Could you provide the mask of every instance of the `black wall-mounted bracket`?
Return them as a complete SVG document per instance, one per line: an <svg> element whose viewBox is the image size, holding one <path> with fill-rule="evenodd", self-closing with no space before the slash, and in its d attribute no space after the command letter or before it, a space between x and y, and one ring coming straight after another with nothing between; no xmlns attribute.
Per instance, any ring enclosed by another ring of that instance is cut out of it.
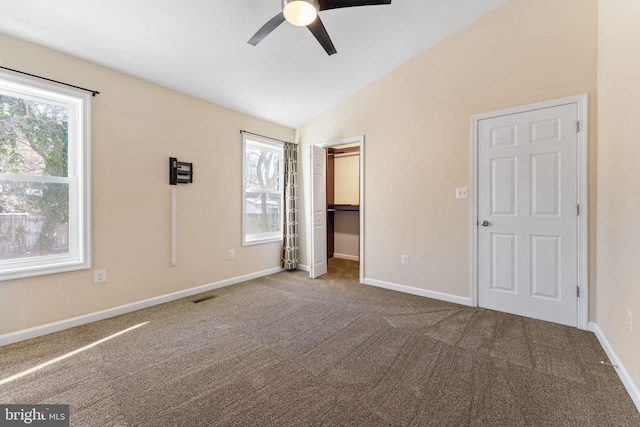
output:
<svg viewBox="0 0 640 427"><path fill-rule="evenodd" d="M170 185L185 184L193 182L193 163L190 163L177 161L177 159L173 157L169 157L169 165L170 181Z"/></svg>

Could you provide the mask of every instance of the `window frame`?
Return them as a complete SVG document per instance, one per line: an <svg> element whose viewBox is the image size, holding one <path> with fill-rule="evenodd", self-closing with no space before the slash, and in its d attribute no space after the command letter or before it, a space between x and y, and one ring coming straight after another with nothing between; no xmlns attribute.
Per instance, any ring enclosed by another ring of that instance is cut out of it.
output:
<svg viewBox="0 0 640 427"><path fill-rule="evenodd" d="M283 242L283 231L282 227L284 215L283 211L284 207L284 145L282 142L242 132L242 246L246 246L266 243L279 242ZM278 231L274 232L247 234L247 224L246 195L248 191L246 187L247 179L247 165L246 160L247 150L247 146L255 147L278 152L279 156L278 168L279 172L278 183L278 190L265 190L264 192L268 194L277 194L279 198L279 221L280 227Z"/></svg>
<svg viewBox="0 0 640 427"><path fill-rule="evenodd" d="M91 268L91 132L91 95L83 91L37 80L0 72L0 90L2 94L45 103L69 107L68 124L68 164L67 177L0 173L0 180L19 182L62 183L69 185L69 252L64 254L56 254L4 260L0 260L0 282L4 281Z"/></svg>

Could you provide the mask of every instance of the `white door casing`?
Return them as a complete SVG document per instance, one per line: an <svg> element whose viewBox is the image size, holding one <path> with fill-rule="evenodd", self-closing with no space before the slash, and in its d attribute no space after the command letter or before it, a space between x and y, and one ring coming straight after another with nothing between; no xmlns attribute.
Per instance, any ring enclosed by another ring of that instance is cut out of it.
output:
<svg viewBox="0 0 640 427"><path fill-rule="evenodd" d="M475 212L474 260L477 264L474 273L477 285L477 303L482 307L573 326L586 327L586 216L579 217L579 205L586 204L586 135L580 135L579 122L586 126L586 96L521 107L474 117L474 150L476 178L474 204ZM580 302L577 293L582 282L584 291Z"/></svg>
<svg viewBox="0 0 640 427"><path fill-rule="evenodd" d="M311 183L312 201L312 243L310 277L315 278L319 277L327 273L327 244L326 240L327 228L326 193L326 149L318 146L311 146L312 179Z"/></svg>

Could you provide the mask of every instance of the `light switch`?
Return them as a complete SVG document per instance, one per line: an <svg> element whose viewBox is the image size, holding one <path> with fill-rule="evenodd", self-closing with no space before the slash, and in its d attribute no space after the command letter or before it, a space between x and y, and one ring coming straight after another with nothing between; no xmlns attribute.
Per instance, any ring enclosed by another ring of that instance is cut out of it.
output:
<svg viewBox="0 0 640 427"><path fill-rule="evenodd" d="M466 187L459 187L457 188L456 189L456 199L467 199L468 197L468 188Z"/></svg>

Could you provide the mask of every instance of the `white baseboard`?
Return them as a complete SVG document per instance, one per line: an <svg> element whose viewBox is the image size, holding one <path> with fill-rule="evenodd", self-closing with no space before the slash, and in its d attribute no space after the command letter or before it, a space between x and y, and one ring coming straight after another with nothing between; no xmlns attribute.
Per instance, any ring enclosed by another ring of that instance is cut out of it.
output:
<svg viewBox="0 0 640 427"><path fill-rule="evenodd" d="M278 267L246 275L232 278L160 296L80 316L32 328L1 335L0 336L0 347L17 342L97 321L135 311L171 301L191 296L212 290L232 285L253 279L277 273L284 270Z"/></svg>
<svg viewBox="0 0 640 427"><path fill-rule="evenodd" d="M470 298L449 294L403 285L372 279L365 278L363 284L369 285L415 295L463 305L468 306L472 306Z"/></svg>
<svg viewBox="0 0 640 427"><path fill-rule="evenodd" d="M310 272L310 266L308 265L298 264L297 269L300 270Z"/></svg>
<svg viewBox="0 0 640 427"><path fill-rule="evenodd" d="M617 366L615 369L626 389L639 411L640 411L640 390L631 377L623 365L604 334L597 324L590 322L589 324L589 328L596 336L610 360L612 364Z"/></svg>
<svg viewBox="0 0 640 427"><path fill-rule="evenodd" d="M359 256L349 255L348 254L334 253L333 256L335 258L348 260L355 261L359 261Z"/></svg>

